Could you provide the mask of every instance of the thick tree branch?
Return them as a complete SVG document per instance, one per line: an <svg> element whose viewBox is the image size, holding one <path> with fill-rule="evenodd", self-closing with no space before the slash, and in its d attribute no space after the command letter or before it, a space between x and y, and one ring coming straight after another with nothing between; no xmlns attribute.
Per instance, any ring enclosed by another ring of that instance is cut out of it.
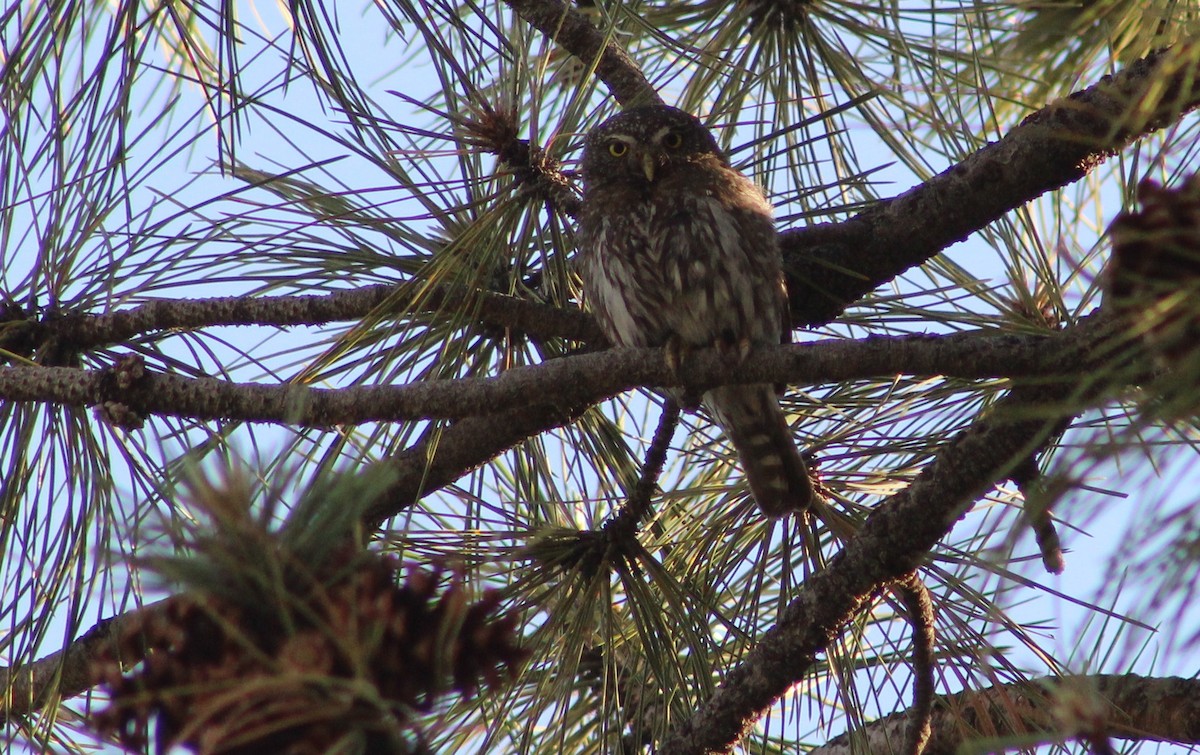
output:
<svg viewBox="0 0 1200 755"><path fill-rule="evenodd" d="M943 696L934 703L932 734L923 755L955 755L961 746L977 742L984 731L997 740L1026 735L1043 735L1043 743L1066 741L1085 732L1054 712L1069 710L1070 698L1085 699L1099 715L1097 723L1107 735L1124 740L1200 744L1200 679L1154 678L1130 674L1085 676L1061 679L1050 678L1021 684L1008 684ZM840 735L823 746L810 751L810 755L844 755L895 752L895 742L902 740L909 713L898 713L867 725L862 731ZM1021 740L1023 749L1033 745L1027 740Z"/></svg>
<svg viewBox="0 0 1200 755"><path fill-rule="evenodd" d="M1200 105L1200 41L1150 55L1121 72L1034 112L1008 134L933 178L846 221L815 225L781 234L795 324L814 325L831 321L853 302L909 268L922 263L1009 212L1048 191L1071 184L1141 136L1177 121L1182 115Z"/></svg>
<svg viewBox="0 0 1200 755"><path fill-rule="evenodd" d="M396 455L380 463L392 466L399 474L399 478L388 491L367 508L366 518L370 526L377 527L385 520L411 506L422 497L451 483L530 437L577 420L591 404L587 402L557 404L540 400L539 404L480 417L471 417L455 422L444 428L431 428L418 442Z"/></svg>
<svg viewBox="0 0 1200 755"><path fill-rule="evenodd" d="M729 670L716 694L666 738L658 752L670 755L728 752L765 709L806 673L817 656L881 587L917 568L934 547L987 489L1059 426L1074 405L1071 389L1065 386L1016 387L967 430L952 438L908 487L880 504L858 532L824 569L810 576L781 619L739 665Z"/></svg>
<svg viewBox="0 0 1200 755"><path fill-rule="evenodd" d="M560 45L586 65L595 64L596 75L606 84L614 98L623 105L661 103L661 98L638 67L625 52L614 44L584 16L560 0L505 0L515 13L548 38Z"/></svg>
<svg viewBox="0 0 1200 755"><path fill-rule="evenodd" d="M837 339L758 350L735 369L716 349L693 353L679 372L667 365L660 349L623 348L556 359L537 365L510 369L494 377L422 382L399 386L369 386L327 389L296 385L237 383L210 378L190 378L148 371L131 376L123 367L91 371L59 367L0 367L0 398L15 401L43 401L81 406L119 404L138 417L167 416L204 420L225 419L321 427L368 422L458 418L523 410L535 395L539 402L560 405L591 404L638 386L672 386L682 379L697 389L724 384L761 382L807 384L903 374L953 377L967 380L997 378L1060 378L1077 374L1079 361L1098 345L1105 332L1104 318L1094 314L1077 326L1049 335L1007 335L981 331L936 336L872 337L856 341Z"/></svg>
<svg viewBox="0 0 1200 755"><path fill-rule="evenodd" d="M1048 191L1068 185L1141 136L1174 122L1200 103L1200 42L1150 55L1120 73L1035 112L996 143L992 143L932 179L843 222L814 225L781 233L796 325L813 326L829 322L854 301L913 266L918 265L1005 214ZM0 337L0 349L15 340L40 342L51 338L78 350L125 341L137 335L170 328L190 329L221 325L312 325L360 318L386 304L396 295L396 286L384 284L319 296L242 297L151 302L127 311L95 316L70 315L43 323L29 323ZM560 337L596 344L604 340L589 314L492 293L477 293L480 320L543 337ZM604 38L584 17L557 0L515 0L509 4L520 15L546 34L558 33L559 42L586 61L599 52ZM622 103L655 94L626 55L610 44L604 53L602 75L611 75L614 92ZM453 292L433 293L427 308L439 308Z"/></svg>
<svg viewBox="0 0 1200 755"><path fill-rule="evenodd" d="M930 180L843 222L814 225L781 233L796 324L823 325L868 292L1043 193L1070 184L1139 137L1168 125L1200 104L1200 42L1152 54L1122 72L1033 113L1008 134ZM171 328L191 329L221 325L312 325L360 318L386 304L397 294L394 286L383 284L318 296L241 297L151 302L127 311L95 316L67 316L10 330L0 338L0 348L11 348L10 343L52 339L80 350L124 341L141 334ZM599 71L621 102L657 96L633 63L582 16L557 0L514 0L509 3L519 15L587 62L604 50ZM598 328L587 313L481 292L480 320L544 337L554 336L595 343L604 342ZM435 292L428 301L428 309L440 307L452 292Z"/></svg>

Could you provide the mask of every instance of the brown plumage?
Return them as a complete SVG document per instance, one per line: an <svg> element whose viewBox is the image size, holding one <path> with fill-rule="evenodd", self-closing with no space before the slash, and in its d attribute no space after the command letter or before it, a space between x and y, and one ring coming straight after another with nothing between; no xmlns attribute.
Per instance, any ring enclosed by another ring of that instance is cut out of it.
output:
<svg viewBox="0 0 1200 755"><path fill-rule="evenodd" d="M708 130L690 114L664 105L630 109L606 121L587 135L582 162L584 191L580 223L581 272L589 304L611 341L625 346L666 346L677 350L715 346L743 357L752 346L775 345L788 340L786 292L771 207L757 186L731 167ZM771 384L722 386L705 393L702 400L734 445L759 508L770 517L807 509L813 495L811 483Z"/></svg>

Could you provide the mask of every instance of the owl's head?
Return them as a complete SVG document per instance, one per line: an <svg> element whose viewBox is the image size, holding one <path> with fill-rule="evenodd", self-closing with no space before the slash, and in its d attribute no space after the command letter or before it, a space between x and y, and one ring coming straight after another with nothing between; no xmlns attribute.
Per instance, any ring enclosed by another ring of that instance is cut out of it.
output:
<svg viewBox="0 0 1200 755"><path fill-rule="evenodd" d="M654 105L629 109L612 117L591 131L586 138L582 161L582 173L585 186L610 180L629 181L649 185L668 175L678 166L704 159L714 159L727 166L727 161L710 132L693 116L676 108L660 105Z"/></svg>

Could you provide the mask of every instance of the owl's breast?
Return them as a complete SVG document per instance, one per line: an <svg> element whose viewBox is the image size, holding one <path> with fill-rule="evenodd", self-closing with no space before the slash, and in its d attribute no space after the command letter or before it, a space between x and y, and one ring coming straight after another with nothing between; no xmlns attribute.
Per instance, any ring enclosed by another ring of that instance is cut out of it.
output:
<svg viewBox="0 0 1200 755"><path fill-rule="evenodd" d="M734 181L722 181L723 175L707 183L696 181L691 192L675 192L675 200L658 204L661 214L654 226L655 242L666 285L672 290L672 303L666 314L669 329L685 342L701 347L715 342L769 344L781 342L784 298L780 257L771 209L759 190L750 181L730 172Z"/></svg>
<svg viewBox="0 0 1200 755"><path fill-rule="evenodd" d="M662 315L672 299L672 292L666 281L659 235L655 233L655 213L652 206L644 204L629 207L622 213L602 215L587 209L581 219L581 259L580 270L589 304L609 339L621 346L662 346L670 335Z"/></svg>
<svg viewBox="0 0 1200 755"><path fill-rule="evenodd" d="M581 216L581 269L589 304L611 341L626 346L661 346L673 337L698 347L723 342L778 343L781 336L782 274L770 207L753 183L729 170L729 176L702 171L678 171L634 197L630 191L596 194Z"/></svg>

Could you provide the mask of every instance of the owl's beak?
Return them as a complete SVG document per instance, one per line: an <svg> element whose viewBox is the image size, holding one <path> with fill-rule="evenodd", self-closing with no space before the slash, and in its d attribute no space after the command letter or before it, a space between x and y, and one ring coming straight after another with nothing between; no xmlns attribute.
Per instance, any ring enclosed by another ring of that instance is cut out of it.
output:
<svg viewBox="0 0 1200 755"><path fill-rule="evenodd" d="M653 182L657 162L654 154L650 151L646 151L641 153L641 163L643 172L648 182Z"/></svg>

